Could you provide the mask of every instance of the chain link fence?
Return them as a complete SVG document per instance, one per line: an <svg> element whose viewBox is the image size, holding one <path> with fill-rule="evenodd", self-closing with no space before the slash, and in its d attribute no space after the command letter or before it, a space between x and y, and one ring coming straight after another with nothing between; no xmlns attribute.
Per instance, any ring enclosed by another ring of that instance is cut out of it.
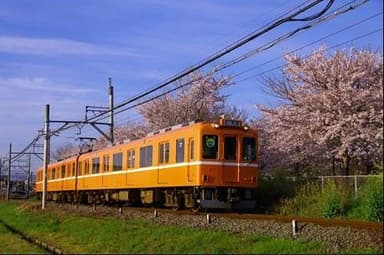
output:
<svg viewBox="0 0 384 255"><path fill-rule="evenodd" d="M350 175L348 176L316 176L312 177L302 178L291 177L290 179L294 181L295 182L299 182L303 184L309 183L310 182L320 184L318 185L322 188L320 189L323 190L328 181L332 181L338 186L342 185L350 190L352 190L354 195L357 196L361 186L363 186L367 181L367 180L375 178L383 178L383 175Z"/></svg>

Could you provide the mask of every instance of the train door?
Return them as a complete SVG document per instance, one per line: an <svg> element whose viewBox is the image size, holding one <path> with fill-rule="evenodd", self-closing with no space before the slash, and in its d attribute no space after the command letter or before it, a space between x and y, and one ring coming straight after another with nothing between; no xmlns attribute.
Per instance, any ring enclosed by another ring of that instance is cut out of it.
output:
<svg viewBox="0 0 384 255"><path fill-rule="evenodd" d="M195 142L193 138L189 138L188 142L187 159L187 178L188 182L193 182L193 178L195 171L196 173L196 167L198 167L192 164L191 166L191 164L195 159L195 150L194 152L195 146Z"/></svg>

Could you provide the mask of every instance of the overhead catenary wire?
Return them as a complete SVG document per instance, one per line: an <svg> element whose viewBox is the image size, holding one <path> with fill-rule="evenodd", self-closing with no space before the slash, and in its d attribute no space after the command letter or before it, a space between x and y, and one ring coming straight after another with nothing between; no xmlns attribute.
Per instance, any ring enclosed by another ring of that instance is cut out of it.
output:
<svg viewBox="0 0 384 255"><path fill-rule="evenodd" d="M161 89L170 84L207 65L238 48L260 36L285 23L290 22L306 21L312 19L314 19L320 16L328 10L333 4L335 0L328 0L327 4L321 11L317 13L304 18L295 18L300 14L304 13L315 6L324 1L325 0L316 0L296 11L292 11L293 13L286 17L278 19L270 25L262 29L259 29L236 41L228 46L220 50L206 58L202 60L196 64L173 76L169 78L155 87L145 91L113 107L115 114L117 114L116 110L121 108L128 104L140 99L152 93ZM100 120L100 117L104 116L110 113L110 111L106 111L103 113L101 113L97 116L90 118L89 121ZM68 125L57 131L59 131L73 127L73 125Z"/></svg>
<svg viewBox="0 0 384 255"><path fill-rule="evenodd" d="M355 5L349 5L352 3L357 1L351 1L339 7L332 13L327 16L320 18L315 22L315 21L309 24L307 24L284 35L276 39L271 42L267 43L262 46L251 51L235 59L224 64L219 65L211 72L217 72L227 68L244 60L262 51L270 48L280 42L294 35L298 32L312 27L318 24L329 20L348 11L352 10L365 3L365 0L359 2ZM114 112L116 114L132 109L156 99L166 95L200 80L202 78L196 78L188 81L174 88L168 90L150 98ZM377 16L381 13L379 13L367 18L367 20ZM107 118L105 117L98 117L98 121ZM231 77L239 76L235 74L235 75ZM359 24L364 21L360 21ZM352 25L348 27L353 27Z"/></svg>
<svg viewBox="0 0 384 255"><path fill-rule="evenodd" d="M213 54L194 65L173 76L156 86L120 103L114 107L114 110L121 109L114 114L117 114L142 104L143 102L136 103L134 106L127 108L119 109L142 98L168 85L214 61L238 48L247 43L253 40L259 36L287 22L300 22L313 20L321 16L329 10L333 4L335 0L329 0L324 8L320 12L303 18L297 16L301 14L324 1L325 0L317 0L307 4L310 0L299 6L305 6L297 10L298 7L286 13L293 13L286 17L281 16L263 27L251 33L246 36ZM105 112L93 117L89 120L101 120L105 115L109 114L109 110ZM58 130L52 131L52 133L57 132L74 127L76 125L66 125ZM161 96L159 95L144 101L147 102ZM32 143L22 150L25 151L29 149ZM34 139L40 139L43 135L39 135ZM168 93L180 88L180 87L170 90ZM361 4L366 2L369 0L364 0ZM14 158L18 156L17 154Z"/></svg>
<svg viewBox="0 0 384 255"><path fill-rule="evenodd" d="M328 51L330 50L341 46L352 42L363 38L371 35L378 32L383 31L383 28L379 28L372 31L359 36L353 38L349 40L342 42L327 48L326 50ZM278 66L277 66L262 72L256 73L258 74L251 75L240 80L236 81L236 83L240 83L257 77L261 76L265 74L273 71L278 70L287 65L288 64L283 64ZM302 58L304 59L310 56L306 56Z"/></svg>
<svg viewBox="0 0 384 255"><path fill-rule="evenodd" d="M287 52L287 54L291 54L298 51L313 45L319 42L336 35L347 30L357 26L374 18L378 16L383 14L383 12L380 12L375 14L357 22L343 28L318 39L293 50ZM246 73L265 65L273 62L278 60L283 56L279 56L262 63L257 65L238 73L231 77L234 78L240 76Z"/></svg>

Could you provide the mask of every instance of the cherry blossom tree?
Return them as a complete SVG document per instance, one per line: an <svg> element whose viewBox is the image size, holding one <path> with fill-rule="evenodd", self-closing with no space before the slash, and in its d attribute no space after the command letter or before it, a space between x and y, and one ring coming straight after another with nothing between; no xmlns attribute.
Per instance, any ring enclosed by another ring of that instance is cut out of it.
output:
<svg viewBox="0 0 384 255"><path fill-rule="evenodd" d="M287 64L282 70L282 78L264 78L265 84L272 94L283 100L277 108L257 106L262 114L264 132L268 138L267 146L269 150L278 151L287 156L292 164L302 163L313 163L314 159L321 160L343 160L345 168L345 174L349 174L349 166L352 161L359 164L370 162L382 163L383 151L383 68L382 55L368 50L360 50L338 51L331 55L326 54L326 48L322 47L307 57L303 57L293 54L285 56Z"/></svg>
<svg viewBox="0 0 384 255"><path fill-rule="evenodd" d="M70 157L77 154L79 151L79 147L71 143L67 143L69 144L64 144L56 148L52 155L52 158L56 160L62 160Z"/></svg>
<svg viewBox="0 0 384 255"><path fill-rule="evenodd" d="M230 85L230 78L225 76L218 77L213 73L204 74L200 72L195 72L184 78L179 81L174 85L179 88L175 93L170 93L142 105L138 108L138 112L142 115L147 126L153 129L159 129L182 123L186 123L195 120L200 120L211 121L216 119L228 110L233 114L238 114L239 109L235 108L228 108L225 103L227 96L220 93L220 89Z"/></svg>

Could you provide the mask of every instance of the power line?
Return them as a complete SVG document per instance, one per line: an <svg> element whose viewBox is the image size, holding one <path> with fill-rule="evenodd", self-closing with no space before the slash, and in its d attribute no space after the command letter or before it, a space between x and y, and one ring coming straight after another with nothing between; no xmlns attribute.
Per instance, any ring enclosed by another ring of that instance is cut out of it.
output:
<svg viewBox="0 0 384 255"><path fill-rule="evenodd" d="M268 49L272 47L278 43L294 35L299 32L310 28L322 22L327 21L337 16L354 9L367 2L365 0L353 5L350 4L357 1L351 1L339 7L331 14L324 17L321 17L309 24L305 25L286 34L276 39L271 42L267 43L262 46L247 53L233 60L221 65L215 66L213 73L217 72L229 67L242 61L260 52ZM201 78L196 78L198 79L191 80L172 89L170 89L157 95L128 107L115 111L115 115L128 110L132 109L168 94L199 80ZM105 118L106 117L99 117L98 121ZM380 15L377 14L373 16Z"/></svg>
<svg viewBox="0 0 384 255"><path fill-rule="evenodd" d="M259 29L236 41L228 46L222 49L206 58L194 65L175 75L156 86L149 89L121 103L116 106L114 106L114 110L124 107L126 105L144 97L170 84L191 73L207 65L238 48L262 35L283 24L288 22L307 21L319 17L327 11L333 4L335 0L329 0L327 4L321 11L317 13L304 18L294 18L312 8L322 2L324 0L316 0L309 4L296 11L292 10L293 13L287 17L279 19L275 21L270 25L262 29ZM108 113L102 113L92 119L99 119L99 118Z"/></svg>
<svg viewBox="0 0 384 255"><path fill-rule="evenodd" d="M315 44L323 40L331 37L347 30L359 25L372 19L384 13L380 12L375 14L357 22L343 28L335 32L329 34L323 37L311 42L293 50L290 51L286 54L291 54ZM273 62L280 59L282 57L280 56L277 57L272 59L245 70L231 77L237 77L243 75L243 74L251 71L265 65Z"/></svg>
<svg viewBox="0 0 384 255"><path fill-rule="evenodd" d="M378 32L383 31L383 28L380 28L364 34L360 36L355 37L351 39L338 44L332 46L326 49L328 51L334 48L340 47L341 46L363 38L371 35ZM251 79L264 75L266 73L277 70L287 65L288 64L283 64L278 66L267 70L247 77L238 81L236 81L236 83L240 83L245 81ZM305 56L307 57L303 57L303 59L304 59L310 56Z"/></svg>
<svg viewBox="0 0 384 255"><path fill-rule="evenodd" d="M238 40L226 47L213 54L194 65L175 75L169 78L160 84L145 91L129 99L124 101L113 108L112 110L120 109L116 114L117 114L137 106L155 99L161 96L172 92L182 87L184 84L174 89L168 90L167 92L138 103L127 108L119 109L121 108L146 96L158 90L203 67L209 64L260 36L285 23L290 22L301 22L310 21L319 18L330 9L334 2L334 0L329 0L324 8L320 11L312 15L302 18L296 17L324 1L322 0L317 0L307 4L309 0L299 6L286 13L293 13L284 18L283 15L267 24L255 31ZM104 112L91 118L91 120L99 120L105 118L104 116L110 112L108 111ZM29 149L36 139L38 140L43 135L39 135L23 150L24 152ZM74 127L74 125L69 125L61 128L53 132L57 132ZM303 29L308 29L308 26L305 26L300 29L292 32L292 35ZM362 5L369 0L365 0L359 4ZM271 47L278 42L276 41L270 46ZM301 9L297 10L299 7L303 7ZM352 1L349 3L356 2L357 1ZM356 8L351 6L351 9Z"/></svg>

